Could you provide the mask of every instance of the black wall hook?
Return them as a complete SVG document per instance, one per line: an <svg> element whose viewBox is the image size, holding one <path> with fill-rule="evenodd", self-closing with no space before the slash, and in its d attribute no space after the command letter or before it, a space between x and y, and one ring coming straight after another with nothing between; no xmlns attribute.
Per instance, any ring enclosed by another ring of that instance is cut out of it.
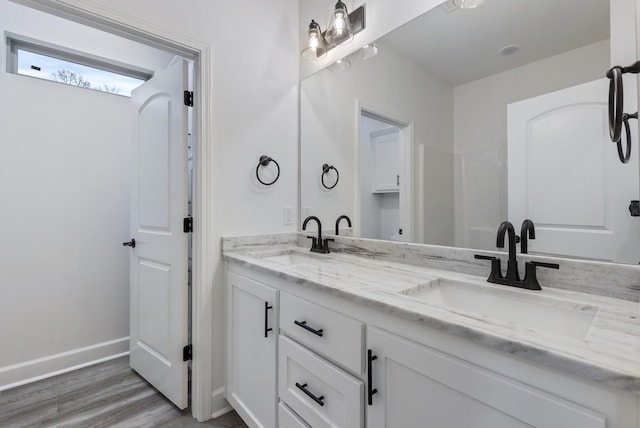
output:
<svg viewBox="0 0 640 428"><path fill-rule="evenodd" d="M322 174L321 179L323 187L327 189L333 189L338 184L339 180L339 173L338 171L333 165L323 164L322 169ZM330 186L328 186L325 182L325 175L329 173L328 172L333 169L336 173L336 180L334 184Z"/></svg>
<svg viewBox="0 0 640 428"><path fill-rule="evenodd" d="M280 169L279 165L276 160L266 155L262 155L259 160L259 162L256 168L256 176L258 181L262 184L268 186L274 184L278 179L280 175ZM274 180L270 182L263 182L259 175L259 170L261 166L265 167L269 165L271 161L274 162L277 168L277 174Z"/></svg>

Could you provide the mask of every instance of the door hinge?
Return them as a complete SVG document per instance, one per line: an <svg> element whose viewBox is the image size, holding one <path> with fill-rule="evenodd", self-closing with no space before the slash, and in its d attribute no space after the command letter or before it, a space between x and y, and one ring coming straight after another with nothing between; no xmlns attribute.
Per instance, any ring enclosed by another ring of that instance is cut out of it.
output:
<svg viewBox="0 0 640 428"><path fill-rule="evenodd" d="M194 103L193 96L194 98L194 94L193 91L184 91L184 103L186 106L193 107Z"/></svg>
<svg viewBox="0 0 640 428"><path fill-rule="evenodd" d="M189 233L193 232L193 219L190 215L189 217L185 217L183 220L183 232L185 233Z"/></svg>
<svg viewBox="0 0 640 428"><path fill-rule="evenodd" d="M183 348L183 361L188 361L192 360L192 345L190 344Z"/></svg>

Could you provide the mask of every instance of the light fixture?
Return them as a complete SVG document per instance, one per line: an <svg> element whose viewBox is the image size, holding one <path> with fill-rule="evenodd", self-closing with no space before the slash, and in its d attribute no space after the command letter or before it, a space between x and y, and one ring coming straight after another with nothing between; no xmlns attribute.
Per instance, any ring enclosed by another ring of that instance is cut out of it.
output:
<svg viewBox="0 0 640 428"><path fill-rule="evenodd" d="M320 29L320 27L313 19L309 26L307 47L301 51L301 56L303 59L313 61L322 58L326 56L327 52L324 41L324 38Z"/></svg>
<svg viewBox="0 0 640 428"><path fill-rule="evenodd" d="M330 23L326 32L322 32L318 23L312 19L308 31L308 41L305 48L301 51L301 57L305 60L313 61L324 57L333 48L338 45L348 43L353 40L354 35L365 29L365 5L363 4L352 12L348 13L346 6L341 0L338 0L330 19Z"/></svg>
<svg viewBox="0 0 640 428"><path fill-rule="evenodd" d="M378 45L373 44L365 44L358 50L353 53L352 56L360 60L365 60L373 57L377 55L379 51Z"/></svg>
<svg viewBox="0 0 640 428"><path fill-rule="evenodd" d="M352 30L346 6L341 0L338 0L331 15L328 29L325 34L325 39L332 47L340 44L346 44L352 41L354 36Z"/></svg>
<svg viewBox="0 0 640 428"><path fill-rule="evenodd" d="M479 6L484 3L485 0L453 0L453 4L457 7L463 9L470 9L475 8Z"/></svg>
<svg viewBox="0 0 640 428"><path fill-rule="evenodd" d="M350 61L346 59L341 59L337 61L328 66L327 68L333 72L339 74L350 69L351 65Z"/></svg>
<svg viewBox="0 0 640 428"><path fill-rule="evenodd" d="M499 51L500 54L506 56L511 55L517 52L519 48L518 45L514 44L510 44L501 48Z"/></svg>

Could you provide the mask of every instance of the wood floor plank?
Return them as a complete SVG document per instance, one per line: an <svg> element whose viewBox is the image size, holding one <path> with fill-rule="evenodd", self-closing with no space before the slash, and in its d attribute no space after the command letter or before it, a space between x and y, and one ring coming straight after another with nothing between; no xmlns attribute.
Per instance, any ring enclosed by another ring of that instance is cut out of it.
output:
<svg viewBox="0 0 640 428"><path fill-rule="evenodd" d="M11 389L0 393L0 427L22 428L31 427L76 427L89 428L118 427L122 428L149 427L176 428L189 427L247 428L247 426L234 411L220 417L201 424L191 417L190 410L180 411L170 402L130 368L127 356L110 361Z"/></svg>

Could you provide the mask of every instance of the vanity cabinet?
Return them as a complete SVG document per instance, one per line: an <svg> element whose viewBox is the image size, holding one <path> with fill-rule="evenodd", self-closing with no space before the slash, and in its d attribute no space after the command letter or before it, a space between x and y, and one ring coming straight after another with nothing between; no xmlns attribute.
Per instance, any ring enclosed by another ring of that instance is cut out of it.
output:
<svg viewBox="0 0 640 428"><path fill-rule="evenodd" d="M227 399L247 423L253 427L272 428L276 426L277 404L276 368L278 296L278 290L253 279L229 271L228 276L228 338Z"/></svg>
<svg viewBox="0 0 640 428"><path fill-rule="evenodd" d="M368 395L375 390L367 407L367 428L434 426L432 427L517 428L534 426L540 428L574 427L587 428L607 428L605 416L570 402L438 351L377 328L367 328L368 347L371 351L370 365L372 381L368 388Z"/></svg>
<svg viewBox="0 0 640 428"><path fill-rule="evenodd" d="M521 427L640 428L640 401L636 394L604 385L494 349L344 298L231 263L228 276L228 400L250 427L318 428L329 427L359 428L438 427L510 428Z"/></svg>

